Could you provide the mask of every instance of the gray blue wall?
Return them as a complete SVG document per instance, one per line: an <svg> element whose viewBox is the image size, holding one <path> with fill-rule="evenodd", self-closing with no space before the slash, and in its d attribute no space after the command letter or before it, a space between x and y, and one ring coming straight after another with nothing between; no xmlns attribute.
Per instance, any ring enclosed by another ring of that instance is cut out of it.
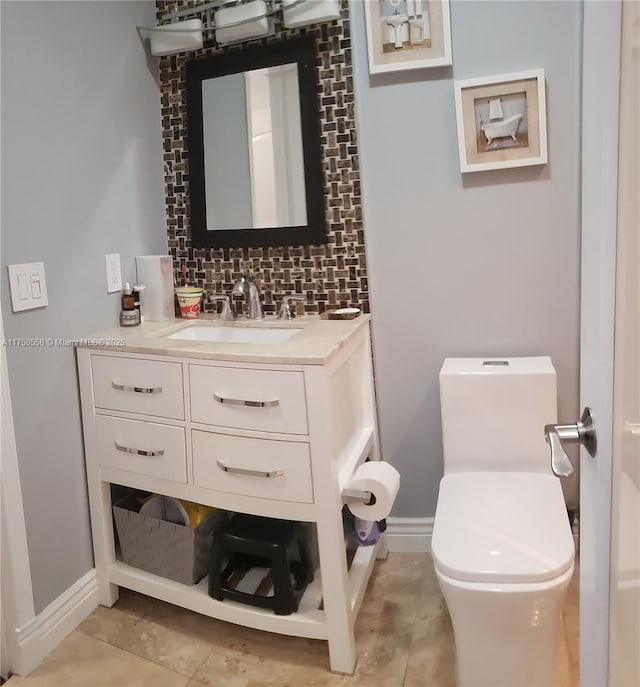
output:
<svg viewBox="0 0 640 687"><path fill-rule="evenodd" d="M581 4L577 2L471 2L451 1L453 67L371 76L368 72L363 2L351 2L354 71L363 193L364 224L369 273L379 411L383 457L397 467L403 476L394 516L433 517L442 470L442 446L439 409L438 371L445 356L551 355L558 372L559 414L564 421L573 422L578 418L579 310L579 177ZM453 80L523 71L544 67L547 85L549 160L548 165L461 175L459 169ZM568 487L568 500L575 504L575 485Z"/></svg>
<svg viewBox="0 0 640 687"><path fill-rule="evenodd" d="M437 375L444 356L551 354L559 373L560 417L570 421L578 417L578 317L580 4L571 2L455 2L451 3L454 67L373 77L368 74L362 2L352 2L353 41L367 248L371 286L376 370L384 457L398 467L404 476L395 516L433 516L442 464ZM106 293L104 253L121 252L124 280L133 280L135 254L166 251L160 103L153 62L148 62L134 26L153 23L153 2L4 2L0 3L2 15L2 304L6 337L81 337L116 324L120 295ZM71 348L9 348L8 358L36 611L40 611L92 567L79 409L74 358ZM459 173L452 80L537 68L547 70L549 162L546 166L463 175ZM50 303L47 308L13 315L8 298L6 264L44 260Z"/></svg>
<svg viewBox="0 0 640 687"><path fill-rule="evenodd" d="M105 253L121 253L123 280L134 281L134 255L167 251L159 95L154 65L148 62L135 26L154 24L154 2L1 2L2 119L2 303L5 337L79 338L116 325L120 293L106 294ZM74 350L69 347L26 348L8 347L7 354L36 613L40 611L93 567ZM45 262L49 302L48 308L12 314L6 265L34 261Z"/></svg>

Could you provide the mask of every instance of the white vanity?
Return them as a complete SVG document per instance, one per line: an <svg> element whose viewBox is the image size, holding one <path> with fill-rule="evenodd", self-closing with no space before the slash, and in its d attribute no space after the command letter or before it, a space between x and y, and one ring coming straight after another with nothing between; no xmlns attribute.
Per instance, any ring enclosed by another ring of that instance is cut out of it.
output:
<svg viewBox="0 0 640 687"><path fill-rule="evenodd" d="M342 492L357 466L366 459L379 459L368 315L347 321L331 321L309 316L289 321L225 322L215 319L146 323L138 327L113 329L77 349L94 551L101 603L110 606L117 600L119 585L218 619L283 634L328 640L331 670L351 674L356 662L354 623L376 556L384 555L384 537L373 547L360 547L348 568L342 520ZM112 519L111 484L123 485L233 511L316 524L320 565L295 614L280 617L271 611L227 600L219 602L207 595L207 579L192 587L131 567L116 559ZM298 329L287 339L258 332L277 329ZM184 328L216 327L215 341L207 341L207 332ZM236 331L228 342L221 330Z"/></svg>

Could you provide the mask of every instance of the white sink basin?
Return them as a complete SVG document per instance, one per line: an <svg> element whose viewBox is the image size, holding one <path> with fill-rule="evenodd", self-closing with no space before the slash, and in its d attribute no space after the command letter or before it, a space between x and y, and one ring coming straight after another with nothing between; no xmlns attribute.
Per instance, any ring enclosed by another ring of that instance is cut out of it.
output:
<svg viewBox="0 0 640 687"><path fill-rule="evenodd" d="M165 338L183 340L228 343L275 344L285 341L302 330L297 328L267 328L197 325L184 327Z"/></svg>

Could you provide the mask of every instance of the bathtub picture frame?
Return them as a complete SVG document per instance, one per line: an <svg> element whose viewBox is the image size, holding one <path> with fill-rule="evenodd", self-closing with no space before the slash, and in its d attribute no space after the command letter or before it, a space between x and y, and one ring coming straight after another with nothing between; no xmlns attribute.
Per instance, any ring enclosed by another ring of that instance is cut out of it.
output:
<svg viewBox="0 0 640 687"><path fill-rule="evenodd" d="M454 85L460 168L462 173L547 164L547 140L545 78L543 68L527 71L456 81Z"/></svg>
<svg viewBox="0 0 640 687"><path fill-rule="evenodd" d="M447 66L452 64L449 0L364 0L369 68L369 72L373 74Z"/></svg>

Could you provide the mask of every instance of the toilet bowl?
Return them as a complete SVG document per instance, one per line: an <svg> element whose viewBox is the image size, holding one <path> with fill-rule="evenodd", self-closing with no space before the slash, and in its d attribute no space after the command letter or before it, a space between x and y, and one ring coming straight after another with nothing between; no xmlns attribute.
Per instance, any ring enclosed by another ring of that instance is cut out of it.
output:
<svg viewBox="0 0 640 687"><path fill-rule="evenodd" d="M458 687L551 687L556 685L556 642L564 594L573 574L575 550L560 481L551 473L549 452L544 439L544 424L556 421L556 374L548 357L495 360L471 359L446 359L441 371L440 382L445 474L440 484L432 541L432 553L436 575L449 610L454 630Z"/></svg>

